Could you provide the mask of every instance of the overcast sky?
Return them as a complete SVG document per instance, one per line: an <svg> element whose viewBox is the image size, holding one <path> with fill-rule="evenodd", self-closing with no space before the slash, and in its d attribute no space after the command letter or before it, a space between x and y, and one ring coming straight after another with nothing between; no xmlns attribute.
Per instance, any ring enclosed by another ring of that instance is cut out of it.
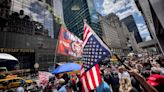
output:
<svg viewBox="0 0 164 92"><path fill-rule="evenodd" d="M137 6L136 6L134 1L132 0L94 0L95 5L97 12L98 12L103 16L105 16L111 13L114 13L119 16L120 20L130 15L130 14L133 15L134 18L137 25L137 26L142 38L146 38L146 40L150 40L151 38L146 25L145 24L143 17L139 11L138 10Z"/></svg>

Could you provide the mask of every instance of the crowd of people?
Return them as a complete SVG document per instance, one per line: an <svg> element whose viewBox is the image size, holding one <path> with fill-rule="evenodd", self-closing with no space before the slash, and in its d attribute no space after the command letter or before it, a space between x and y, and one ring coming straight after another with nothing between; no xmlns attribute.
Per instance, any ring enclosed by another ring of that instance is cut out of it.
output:
<svg viewBox="0 0 164 92"><path fill-rule="evenodd" d="M100 64L101 75L102 77L102 82L99 87L98 86L95 90L91 90L91 92L164 92L164 57L161 55L153 55L149 56L147 55L148 56L136 57L137 56L133 57L127 58L123 60L123 63L117 62L107 62L104 64ZM20 85L22 86L17 88L17 92L82 92L82 85L80 81L80 74L68 74L66 73L61 76L57 75L55 75L55 77L50 78L49 81L46 86L44 86L35 82L30 85Z"/></svg>
<svg viewBox="0 0 164 92"><path fill-rule="evenodd" d="M100 64L101 75L102 77L102 81L101 85L94 90L91 90L91 92L163 92L164 88L164 57L161 55L152 55L150 56L146 55L148 56L138 57L133 57L124 59L123 62L125 64L122 64L118 62L116 63L112 62L108 62L105 64ZM55 79L51 79L46 87L45 87L41 89L45 89L41 92L82 92L82 86L80 80L80 76L79 74L75 74L69 75L65 73L62 77L58 77L58 75L57 74Z"/></svg>
<svg viewBox="0 0 164 92"><path fill-rule="evenodd" d="M120 65L116 64L111 64L106 67L103 69L102 69L104 81L109 85L110 89L110 91L105 91L108 92L163 92L164 88L164 57L161 55L152 55L150 56L146 55L148 56L138 57L134 56L136 57L127 58L122 61L124 61L123 64Z"/></svg>

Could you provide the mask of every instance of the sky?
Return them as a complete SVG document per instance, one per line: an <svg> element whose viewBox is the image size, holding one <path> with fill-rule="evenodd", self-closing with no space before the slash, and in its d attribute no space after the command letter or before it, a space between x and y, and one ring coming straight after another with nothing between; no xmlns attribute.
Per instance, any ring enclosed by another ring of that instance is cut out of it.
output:
<svg viewBox="0 0 164 92"><path fill-rule="evenodd" d="M134 19L139 31L142 38L146 40L145 41L151 40L150 34L149 34L147 26L145 24L144 19L140 12L135 4L134 0L94 0L95 8L96 6L96 11L102 15L103 16L105 16L111 13L115 13L119 18L120 20L130 15L133 15Z"/></svg>

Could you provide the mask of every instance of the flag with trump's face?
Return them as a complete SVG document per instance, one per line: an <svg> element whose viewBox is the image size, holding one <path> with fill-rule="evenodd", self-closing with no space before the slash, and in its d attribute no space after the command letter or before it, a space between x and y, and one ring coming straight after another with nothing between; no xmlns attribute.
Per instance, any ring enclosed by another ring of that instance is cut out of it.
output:
<svg viewBox="0 0 164 92"><path fill-rule="evenodd" d="M81 75L80 79L82 83L83 87L83 91L88 92L91 90L95 89L97 87L101 84L101 78L100 71L98 63L105 59L106 58L111 56L111 53L109 49L97 35L86 22L84 25L83 45L83 66L81 70Z"/></svg>

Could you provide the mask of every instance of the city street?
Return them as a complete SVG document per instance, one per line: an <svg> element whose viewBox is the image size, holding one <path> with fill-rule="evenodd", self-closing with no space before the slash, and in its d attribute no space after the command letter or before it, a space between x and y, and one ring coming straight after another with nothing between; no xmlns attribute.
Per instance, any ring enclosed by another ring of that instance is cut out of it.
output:
<svg viewBox="0 0 164 92"><path fill-rule="evenodd" d="M164 4L164 0L0 0L0 92L163 92L164 88L164 9L163 11Z"/></svg>

